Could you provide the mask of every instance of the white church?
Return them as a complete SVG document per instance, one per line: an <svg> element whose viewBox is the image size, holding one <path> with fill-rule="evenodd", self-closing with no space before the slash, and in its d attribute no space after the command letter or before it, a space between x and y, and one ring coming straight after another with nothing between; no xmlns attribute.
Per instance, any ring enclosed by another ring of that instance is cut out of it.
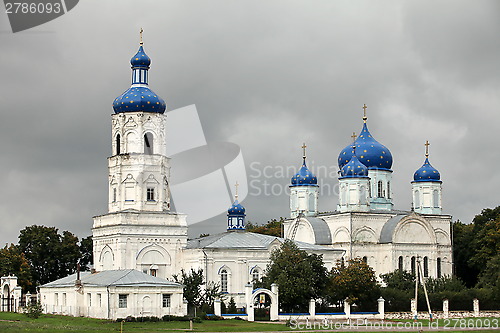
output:
<svg viewBox="0 0 500 333"><path fill-rule="evenodd" d="M417 257L422 259L424 275L438 277L452 273L451 240L451 216L442 214L440 173L430 165L427 152L423 166L416 171L412 182L413 204L411 211L394 210L391 191L392 159L390 151L374 139L368 130L366 112L362 130L352 145L347 146L338 156L340 192L339 205L329 213L317 213L318 190L317 179L307 167L304 147L303 166L290 182L290 218L284 223L284 238L253 233L245 231L245 209L238 201L237 195L227 214L227 232L189 240L186 214L171 211L170 176L169 158L166 153L166 102L149 88L148 77L151 61L143 49L142 36L139 50L132 58L132 86L114 100L112 119L112 155L108 159L109 180L108 213L94 217L93 238L94 271L71 275L40 287L40 298L45 312L113 319L129 316L144 316L183 315L188 311L182 296L182 285L173 282L172 275L179 274L181 270L203 269L206 280L219 283L222 292L235 299L238 307L246 307L245 285L262 277L272 251L278 248L286 238L291 239L304 251L323 255L325 266L329 269L339 261L361 256L379 275L398 269L415 271Z"/></svg>

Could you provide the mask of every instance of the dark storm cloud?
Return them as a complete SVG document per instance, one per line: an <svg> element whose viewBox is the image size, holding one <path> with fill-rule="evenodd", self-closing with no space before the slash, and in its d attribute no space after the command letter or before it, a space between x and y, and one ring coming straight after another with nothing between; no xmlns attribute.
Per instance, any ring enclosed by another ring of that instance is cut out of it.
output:
<svg viewBox="0 0 500 333"><path fill-rule="evenodd" d="M498 110L500 81L499 6L496 1L313 1L184 1L84 1L63 17L26 32L11 34L5 14L0 14L1 71L0 98L3 119L0 124L2 166L0 200L2 223L1 242L15 242L19 229L32 224L54 225L82 236L90 234L91 217L107 210L107 181L106 158L110 152L110 127L111 101L130 85L129 58L136 52L139 28L144 27L145 48L152 60L150 79L152 89L166 100L169 110L196 103L208 140L231 141L241 146L247 165L249 178L280 185L274 188L286 189L291 173L279 173L282 168L301 165L301 142L307 141L310 165L335 170L338 152L349 143L351 133L360 131L363 102L368 105L369 127L375 138L391 149L394 157L394 191L397 208L410 209L410 178L423 161L423 142L431 141L431 162L443 176L445 211L466 222L483 208L498 205L497 189L500 179L494 170L499 162L496 135L500 118ZM248 196L244 203L250 220L257 222L288 215L288 196ZM326 193L320 200L320 211L334 210L337 200L334 194ZM220 216L207 222L224 230L225 218ZM256 175L266 165L274 175L268 179ZM322 180L334 189L338 181L330 175Z"/></svg>

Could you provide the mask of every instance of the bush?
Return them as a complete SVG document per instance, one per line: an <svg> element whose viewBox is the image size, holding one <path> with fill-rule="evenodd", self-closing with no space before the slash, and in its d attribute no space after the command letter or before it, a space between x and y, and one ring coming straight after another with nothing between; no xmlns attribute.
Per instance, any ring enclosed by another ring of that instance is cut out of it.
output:
<svg viewBox="0 0 500 333"><path fill-rule="evenodd" d="M192 319L193 319L193 317L185 316L180 316L168 315L164 315L162 318L162 320L167 322L172 321L188 321Z"/></svg>
<svg viewBox="0 0 500 333"><path fill-rule="evenodd" d="M381 288L381 294L385 301L385 311L391 312L406 311L410 311L410 299L414 297L414 295L411 291L392 288Z"/></svg>
<svg viewBox="0 0 500 333"><path fill-rule="evenodd" d="M27 305L25 313L26 316L30 318L35 319L39 318L43 311L42 307L40 303L41 302L31 302L31 303Z"/></svg>

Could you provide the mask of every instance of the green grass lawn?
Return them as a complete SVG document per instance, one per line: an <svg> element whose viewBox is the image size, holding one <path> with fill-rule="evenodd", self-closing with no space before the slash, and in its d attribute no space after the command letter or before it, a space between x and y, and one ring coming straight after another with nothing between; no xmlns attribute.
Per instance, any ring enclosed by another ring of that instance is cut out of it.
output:
<svg viewBox="0 0 500 333"><path fill-rule="evenodd" d="M120 332L120 323L112 321L79 317L74 317L55 315L43 315L37 319L31 319L22 314L2 312L0 312L0 332L4 333L25 332L81 332L85 333L114 332ZM269 323L253 323L240 320L229 319L222 321L204 321L201 323L193 323L194 331L227 332L233 332L252 331L256 332L263 331L277 331L290 330L285 325ZM153 332L177 332L189 330L189 322L133 322L123 324L123 332Z"/></svg>
<svg viewBox="0 0 500 333"><path fill-rule="evenodd" d="M120 323L112 321L79 317L74 317L55 315L43 315L37 319L31 319L22 314L2 312L0 312L0 333L34 332L53 332L57 333L68 332L96 333L103 332L120 332ZM277 331L292 331L299 332L308 331L305 327L300 330L296 329L294 330L282 324L272 323L257 323L231 319L220 321L204 321L201 323L193 323L194 332L254 332ZM168 332L184 332L189 330L189 322L182 322L128 322L123 324L123 332L141 332L145 333ZM449 333L457 332L454 327L460 328L460 321L456 326L454 321L447 322L444 320L438 320L438 327L440 328L431 330L432 333L445 332ZM406 323L413 322L412 320L386 320L385 323L391 323L395 330L391 332L414 332L419 330L404 329L400 330L395 329L398 322L402 322ZM478 326L480 320L483 327L487 327L485 320L498 320L498 318L467 318L465 323L472 323L471 320ZM429 320L420 320L424 329L429 327ZM493 332L498 332L498 328L490 330L481 330L482 333ZM362 325L353 330L357 333L361 333L363 330ZM446 325L448 329L443 329Z"/></svg>

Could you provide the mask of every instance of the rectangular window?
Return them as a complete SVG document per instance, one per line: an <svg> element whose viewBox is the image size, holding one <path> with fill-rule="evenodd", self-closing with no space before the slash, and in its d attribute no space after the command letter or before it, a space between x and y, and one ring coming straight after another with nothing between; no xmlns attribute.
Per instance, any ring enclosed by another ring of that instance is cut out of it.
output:
<svg viewBox="0 0 500 333"><path fill-rule="evenodd" d="M66 293L63 293L62 296L62 305L65 306L66 306L67 302L67 297Z"/></svg>
<svg viewBox="0 0 500 333"><path fill-rule="evenodd" d="M92 306L91 299L92 301L91 293L89 293L87 294L88 302L88 307L91 307Z"/></svg>
<svg viewBox="0 0 500 333"><path fill-rule="evenodd" d="M125 201L132 202L130 201L134 201L135 197L135 186L131 184L132 185L126 185L125 188Z"/></svg>
<svg viewBox="0 0 500 333"><path fill-rule="evenodd" d="M117 198L117 189L115 188L113 188L113 201L111 202L116 202Z"/></svg>
<svg viewBox="0 0 500 333"><path fill-rule="evenodd" d="M147 201L155 201L155 189L153 188L147 188Z"/></svg>
<svg viewBox="0 0 500 333"><path fill-rule="evenodd" d="M102 305L102 298L100 293L98 293L97 296L97 303L100 308Z"/></svg>
<svg viewBox="0 0 500 333"><path fill-rule="evenodd" d="M171 294L163 294L162 297L162 306L165 308L169 308L171 305Z"/></svg>
<svg viewBox="0 0 500 333"><path fill-rule="evenodd" d="M127 300L128 294L119 294L119 298L118 307L121 308L127 308Z"/></svg>
<svg viewBox="0 0 500 333"><path fill-rule="evenodd" d="M55 296L55 300L54 303L57 307L59 304L59 300L58 293L55 293L54 298Z"/></svg>

